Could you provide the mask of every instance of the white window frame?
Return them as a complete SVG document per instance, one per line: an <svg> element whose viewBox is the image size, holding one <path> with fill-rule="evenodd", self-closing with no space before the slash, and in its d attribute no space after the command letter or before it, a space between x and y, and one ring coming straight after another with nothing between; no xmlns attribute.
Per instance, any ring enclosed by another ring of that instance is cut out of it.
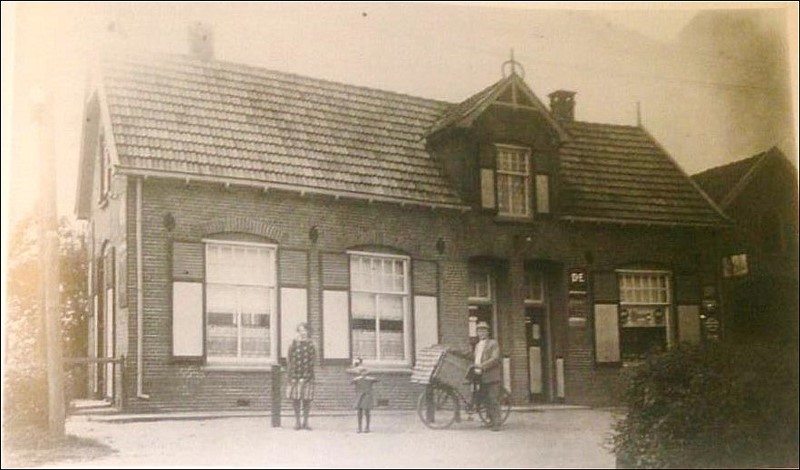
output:
<svg viewBox="0 0 800 470"><path fill-rule="evenodd" d="M485 278L488 296L482 296L468 295L468 326L469 336L474 337L477 324L477 321L473 320L474 316L471 311L476 310L481 306L491 305L491 322L492 334L495 339L497 338L498 325L497 324L497 310L495 302L495 285L494 276L490 270L478 273ZM470 275L468 282L469 293L474 295L477 291Z"/></svg>
<svg viewBox="0 0 800 470"><path fill-rule="evenodd" d="M527 305L543 305L546 297L545 286L544 278L545 280L544 272L540 270L531 270L526 273L527 280L526 285L526 290L524 302ZM541 294L541 298L537 299L532 297L531 295L533 291L534 273L538 274L539 286Z"/></svg>
<svg viewBox="0 0 800 470"><path fill-rule="evenodd" d="M215 284L208 281L208 250L213 245L219 245L240 246L262 248L272 252L273 265L270 274L269 285L253 284L271 289L269 308L270 312L270 349L268 357L262 358L231 357L206 355L207 363L215 365L254 365L276 364L278 360L278 343L279 339L278 322L279 309L278 304L277 269L278 261L277 256L278 254L276 244L209 239L204 239L204 267L206 274L203 285L204 289L204 295L207 299L207 289L209 284ZM207 350L208 332L208 302L204 301L204 331L206 331L204 342ZM237 352L241 352L241 320L237 320ZM240 316L242 312L237 310L236 315Z"/></svg>
<svg viewBox="0 0 800 470"><path fill-rule="evenodd" d="M530 217L531 213L531 182L532 178L531 163L531 152L529 148L502 144L496 144L496 158L497 200L498 214L502 216L513 217ZM524 171L516 171L508 169L501 169L500 161L504 152L518 155L522 153L524 164ZM514 178L522 178L524 185L524 211L516 211L512 204L513 198L512 184L511 183ZM503 211L502 206L504 201L511 210L508 212Z"/></svg>
<svg viewBox="0 0 800 470"><path fill-rule="evenodd" d="M413 326L411 322L410 260L409 256L382 253L358 251L346 251L349 256L348 265L351 275L349 293L351 297L349 315L352 321L353 315L353 306L352 297L354 293L366 293L375 295L375 315L376 355L377 359L364 359L364 365L375 365L383 367L409 367L412 363L411 353L412 349L411 338L411 330ZM401 261L403 265L403 288L402 292L377 289L365 289L355 285L352 278L353 264L354 258L388 259ZM387 360L380 357L381 350L380 339L380 301L381 295L401 296L403 311L403 360ZM351 355L355 349L351 341L350 347ZM352 341L352 326L350 326L350 333Z"/></svg>
<svg viewBox="0 0 800 470"><path fill-rule="evenodd" d="M481 273L485 280L485 287L487 292L487 296L482 296L474 295L477 294L476 284L473 281L470 275L469 284L469 289L468 302L474 304L487 304L492 303L493 299L492 290L492 277L490 273L486 272L487 273Z"/></svg>
<svg viewBox="0 0 800 470"><path fill-rule="evenodd" d="M647 307L656 307L660 306L665 307L664 326L640 327L643 328L665 328L666 347L668 348L673 346L675 342L674 336L673 317L676 313L672 295L672 272L664 270L626 269L616 270L618 275L619 283L619 304L620 316L619 320L620 336L625 328L636 328L634 327L625 327L622 322L621 313L624 308L640 306ZM623 285L623 280L625 275L633 275L658 277L662 277L666 280L664 288L656 288L664 291L666 302L643 299L626 299L623 293L625 291L629 292L638 290L640 293L651 292L653 288L649 286L635 287L628 287L626 290ZM626 354L622 349L622 341L620 341L620 353L623 358Z"/></svg>

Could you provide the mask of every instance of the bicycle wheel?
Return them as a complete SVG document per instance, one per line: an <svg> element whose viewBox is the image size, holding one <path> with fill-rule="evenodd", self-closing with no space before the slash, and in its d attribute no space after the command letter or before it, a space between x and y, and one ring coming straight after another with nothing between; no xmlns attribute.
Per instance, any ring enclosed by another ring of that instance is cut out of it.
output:
<svg viewBox="0 0 800 470"><path fill-rule="evenodd" d="M450 427L455 420L459 412L459 405L458 398L452 390L438 385L429 385L419 396L417 404L417 413L422 422L428 427L434 429L444 429Z"/></svg>
<svg viewBox="0 0 800 470"><path fill-rule="evenodd" d="M502 386L499 393L498 402L500 409L500 424L503 424L507 420L511 410L511 397L509 392ZM483 424L487 426L491 424L489 419L488 412L485 406L482 402L479 402L477 406L478 414Z"/></svg>

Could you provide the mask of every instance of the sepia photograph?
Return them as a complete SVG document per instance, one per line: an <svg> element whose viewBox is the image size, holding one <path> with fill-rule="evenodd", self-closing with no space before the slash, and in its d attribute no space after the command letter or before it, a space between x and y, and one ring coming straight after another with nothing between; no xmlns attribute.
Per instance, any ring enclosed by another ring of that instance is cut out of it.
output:
<svg viewBox="0 0 800 470"><path fill-rule="evenodd" d="M2 2L2 468L798 468L799 425L798 370L798 3L785 2Z"/></svg>

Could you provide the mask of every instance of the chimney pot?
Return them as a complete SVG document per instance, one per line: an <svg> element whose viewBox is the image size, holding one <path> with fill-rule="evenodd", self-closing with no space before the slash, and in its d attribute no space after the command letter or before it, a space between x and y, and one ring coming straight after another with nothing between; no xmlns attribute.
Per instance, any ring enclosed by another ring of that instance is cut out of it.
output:
<svg viewBox="0 0 800 470"><path fill-rule="evenodd" d="M214 51L213 34L213 30L210 25L200 22L196 22L189 27L189 37L190 55L208 62L213 59Z"/></svg>
<svg viewBox="0 0 800 470"><path fill-rule="evenodd" d="M558 90L549 94L550 102L550 110L553 117L559 121L574 121L575 103L575 92L563 90Z"/></svg>

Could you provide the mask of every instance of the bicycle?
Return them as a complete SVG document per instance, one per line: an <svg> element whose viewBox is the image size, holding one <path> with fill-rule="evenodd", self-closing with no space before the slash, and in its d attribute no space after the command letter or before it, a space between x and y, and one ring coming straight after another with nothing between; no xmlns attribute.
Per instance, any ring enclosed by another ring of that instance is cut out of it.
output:
<svg viewBox="0 0 800 470"><path fill-rule="evenodd" d="M468 420L473 420L472 416L477 413L483 424L488 426L490 422L487 409L473 383L465 379L471 363L468 359L454 354L449 354L443 347L429 348L429 357L419 362L411 381L426 384L425 390L420 393L417 402L417 414L421 421L430 429L447 429L454 423L461 421L462 404ZM510 393L501 386L498 402L500 407L500 425L507 420L511 410L511 402Z"/></svg>

